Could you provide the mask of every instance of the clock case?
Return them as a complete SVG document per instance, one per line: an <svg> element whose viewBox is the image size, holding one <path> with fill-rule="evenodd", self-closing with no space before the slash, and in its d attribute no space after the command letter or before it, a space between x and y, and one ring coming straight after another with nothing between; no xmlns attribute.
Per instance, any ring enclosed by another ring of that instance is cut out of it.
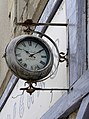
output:
<svg viewBox="0 0 89 119"><path fill-rule="evenodd" d="M53 58L53 54L51 49L47 42L42 39L42 38L34 36L28 35L22 35L20 36L19 36L11 40L9 44L7 46L5 50L5 59L7 64L10 69L17 77L22 79L25 80L32 82L35 82L40 81L44 78L45 80L45 78L50 72L52 68L54 59ZM25 40L27 38L32 39L32 38L37 40L38 43L38 40L41 44L46 45L44 46L48 49L49 55L49 60L46 66L43 68L39 70L31 70L31 71L24 68L19 64L16 58L15 51L15 49L19 41L20 42L21 40Z"/></svg>

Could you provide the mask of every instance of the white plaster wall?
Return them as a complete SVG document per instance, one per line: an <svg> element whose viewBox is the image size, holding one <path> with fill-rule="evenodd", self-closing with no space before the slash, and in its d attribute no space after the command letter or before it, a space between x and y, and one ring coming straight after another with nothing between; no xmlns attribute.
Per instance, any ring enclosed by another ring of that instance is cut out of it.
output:
<svg viewBox="0 0 89 119"><path fill-rule="evenodd" d="M87 14L87 29L88 35L87 33L88 41L88 69L89 67L89 0L88 0L87 9L88 13Z"/></svg>
<svg viewBox="0 0 89 119"><path fill-rule="evenodd" d="M0 87L5 77L5 75L8 69L5 62L4 58L2 58L3 55L5 51L5 48L7 44L10 39L10 27L8 13L8 0L0 0Z"/></svg>

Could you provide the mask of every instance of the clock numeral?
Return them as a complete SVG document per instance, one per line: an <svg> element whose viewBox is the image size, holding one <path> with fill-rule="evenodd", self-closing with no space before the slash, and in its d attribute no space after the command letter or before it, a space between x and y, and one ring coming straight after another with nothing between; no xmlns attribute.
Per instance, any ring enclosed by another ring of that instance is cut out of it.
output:
<svg viewBox="0 0 89 119"><path fill-rule="evenodd" d="M39 65L35 66L35 70L39 70L41 68L38 66Z"/></svg>
<svg viewBox="0 0 89 119"><path fill-rule="evenodd" d="M35 49L38 45L38 42L35 46Z"/></svg>
<svg viewBox="0 0 89 119"><path fill-rule="evenodd" d="M26 45L23 41L21 44L25 47L26 47Z"/></svg>
<svg viewBox="0 0 89 119"><path fill-rule="evenodd" d="M29 46L32 46L32 41L28 41Z"/></svg>
<svg viewBox="0 0 89 119"><path fill-rule="evenodd" d="M47 56L41 56L41 58L47 58Z"/></svg>
<svg viewBox="0 0 89 119"><path fill-rule="evenodd" d="M44 63L41 59L40 63L43 65L45 65L45 61Z"/></svg>
<svg viewBox="0 0 89 119"><path fill-rule="evenodd" d="M38 65L36 66L31 66L31 70L39 70L40 68Z"/></svg>
<svg viewBox="0 0 89 119"><path fill-rule="evenodd" d="M22 65L25 67L27 67L27 64L25 63Z"/></svg>
<svg viewBox="0 0 89 119"><path fill-rule="evenodd" d="M21 57L21 54L20 53L15 55L18 57Z"/></svg>
<svg viewBox="0 0 89 119"><path fill-rule="evenodd" d="M31 70L34 70L33 66L31 66Z"/></svg>
<svg viewBox="0 0 89 119"><path fill-rule="evenodd" d="M18 59L19 62L22 62L22 59Z"/></svg>
<svg viewBox="0 0 89 119"><path fill-rule="evenodd" d="M17 49L22 50L21 48L17 47Z"/></svg>

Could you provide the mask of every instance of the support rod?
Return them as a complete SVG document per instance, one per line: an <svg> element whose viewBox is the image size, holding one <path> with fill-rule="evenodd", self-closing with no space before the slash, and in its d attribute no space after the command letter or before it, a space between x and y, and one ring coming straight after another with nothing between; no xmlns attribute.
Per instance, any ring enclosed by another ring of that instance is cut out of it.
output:
<svg viewBox="0 0 89 119"><path fill-rule="evenodd" d="M68 91L69 89L64 88L66 89L58 88L38 88L34 87L35 90L39 90L46 91L60 91L65 90L63 91Z"/></svg>
<svg viewBox="0 0 89 119"><path fill-rule="evenodd" d="M44 91L63 91L61 90L65 91L69 91L69 89L67 88L43 88L35 87L31 84L33 83L29 83L29 86L25 88L21 88L19 89L25 91L31 95L32 95L33 92L37 90Z"/></svg>
<svg viewBox="0 0 89 119"><path fill-rule="evenodd" d="M70 89L66 88L62 89L63 88L41 88L33 87L31 88L20 88L20 90L28 90L32 89L36 90L49 91L62 91L60 90L68 91Z"/></svg>
<svg viewBox="0 0 89 119"><path fill-rule="evenodd" d="M50 26L67 26L67 24L65 23L34 23L31 25L37 25L40 26L38 25Z"/></svg>
<svg viewBox="0 0 89 119"><path fill-rule="evenodd" d="M46 26L67 26L69 24L65 23L34 23L31 19L27 19L26 21L22 23L20 22L21 23L16 23L16 25L21 25L26 27L33 26L43 26L41 25Z"/></svg>

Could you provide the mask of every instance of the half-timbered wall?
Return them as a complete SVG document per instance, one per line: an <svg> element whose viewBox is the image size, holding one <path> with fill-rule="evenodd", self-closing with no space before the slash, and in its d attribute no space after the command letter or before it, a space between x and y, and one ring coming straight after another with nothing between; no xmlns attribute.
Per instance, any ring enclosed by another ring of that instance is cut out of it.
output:
<svg viewBox="0 0 89 119"><path fill-rule="evenodd" d="M89 99L88 101L89 95L88 97L89 91L89 77L88 62L87 58L88 58L87 54L88 50L88 46L89 47L87 43L89 39L88 39L87 35L89 36L87 31L88 27L87 23L88 15L87 17L89 7L86 6L89 4L89 0L66 0L67 12L67 18L69 22L69 73L70 85L70 89L68 93L67 93L58 100L42 117L41 119L47 119L45 118L54 119L88 119L89 117Z"/></svg>
<svg viewBox="0 0 89 119"><path fill-rule="evenodd" d="M36 118L45 119L88 119L89 117L89 70L88 66L89 62L89 16L89 0L65 0L66 2L66 10L68 26L68 35L68 56L69 66L68 68L70 84L69 91L64 93L65 92L60 93L61 95L62 93L61 98L57 97L58 100L55 100L52 104L52 99L55 94L53 95L52 91L49 96L49 94L45 93L45 95L47 95L49 100L44 101L44 100L42 101L40 97L43 97L45 100L44 94L44 93L39 92L35 93L35 95L30 96L27 94L23 94L25 95L18 96L16 92L19 92L20 95L19 87L24 86L24 82L20 80L15 87L12 93L10 91L14 88L12 88L14 83L15 86L16 82L16 77L12 75L11 82L8 83L8 90L6 90L10 96L6 104L6 107L10 106L11 105L12 105L11 116L9 110L7 111L7 109L5 108L2 109L2 113L7 112L7 115L5 115L5 118L2 115L3 119L8 118L6 119L11 119L11 117L14 119L17 117L22 118L28 118L28 115L30 111L34 112L34 108L37 107L37 109L40 109L40 112L39 112L35 110L35 114L39 114L37 116L32 113L31 112L32 117ZM51 22L52 18L53 18L52 13L56 13L54 12L56 8L54 8L55 3L57 2L59 3L55 4L60 6L63 0L51 0L50 4L52 7L48 7L46 12L43 12L39 21L46 21ZM40 31L47 33L47 32L46 28L36 28ZM41 87L45 87L44 83L40 83L39 86ZM3 103L3 99L5 100L5 96L1 98ZM16 36L18 32L18 29L16 29ZM43 109L44 105L46 108L46 110ZM34 17L35 19L35 15L33 15ZM49 103L49 105L45 104ZM43 103L46 102L47 101L47 103ZM40 101L40 106L39 104Z"/></svg>
<svg viewBox="0 0 89 119"><path fill-rule="evenodd" d="M41 117L59 98L67 91L51 91L51 90L47 92L45 91L37 91L35 92L31 95L25 92L23 94L21 90L19 90L20 88L25 86L24 83L25 83L23 80L19 79L13 75L10 80L5 91L4 92L1 98L1 118L4 119L12 118L17 119L21 118L23 119L27 119L31 118L36 119L42 118ZM62 63L61 62L56 73L50 77L46 81L37 83L39 84L36 85L41 88L60 88L64 89L69 87L68 82L68 67L65 66L67 65L66 61ZM64 2L58 0L54 1L55 0L50 0L48 3L47 7L45 9L46 11L44 16L42 17L47 18L43 20L45 23L48 19L49 16L49 21L49 22L58 23L66 23L66 7L65 0L63 1ZM68 31L66 27L67 26L59 27L60 26L52 27L54 26L46 28L46 32L44 29L44 33L51 37L54 41L58 47L58 48L60 51L61 52L67 53L67 42L68 38L67 38L66 34ZM21 8L17 8L21 10L17 11L18 12L17 19L18 17L17 21L19 21L19 17L21 16L22 19L20 19L22 22L24 17L25 18L24 14L26 15L28 14L27 13L25 10L24 4L25 6L25 0L24 3L23 2L21 7L20 4L16 5L20 7ZM13 17L12 16L10 20L11 22L13 27L11 27L14 35L19 35L23 34L22 28L21 30L20 27L17 26L16 28L15 23L15 19L13 24ZM56 62L58 59L56 56L55 48L54 46L50 44L50 46L56 59L53 67L56 68ZM43 28L36 28L36 30L42 31ZM40 22L42 22L42 19L40 17ZM22 9L24 8L23 12L23 14L22 15ZM47 39L43 38L44 39L48 42ZM46 16L47 14L48 16L48 17ZM62 2L62 4L60 3ZM24 12L26 12L26 14L25 13ZM4 114L5 112L5 116ZM48 14L49 12L49 15Z"/></svg>

